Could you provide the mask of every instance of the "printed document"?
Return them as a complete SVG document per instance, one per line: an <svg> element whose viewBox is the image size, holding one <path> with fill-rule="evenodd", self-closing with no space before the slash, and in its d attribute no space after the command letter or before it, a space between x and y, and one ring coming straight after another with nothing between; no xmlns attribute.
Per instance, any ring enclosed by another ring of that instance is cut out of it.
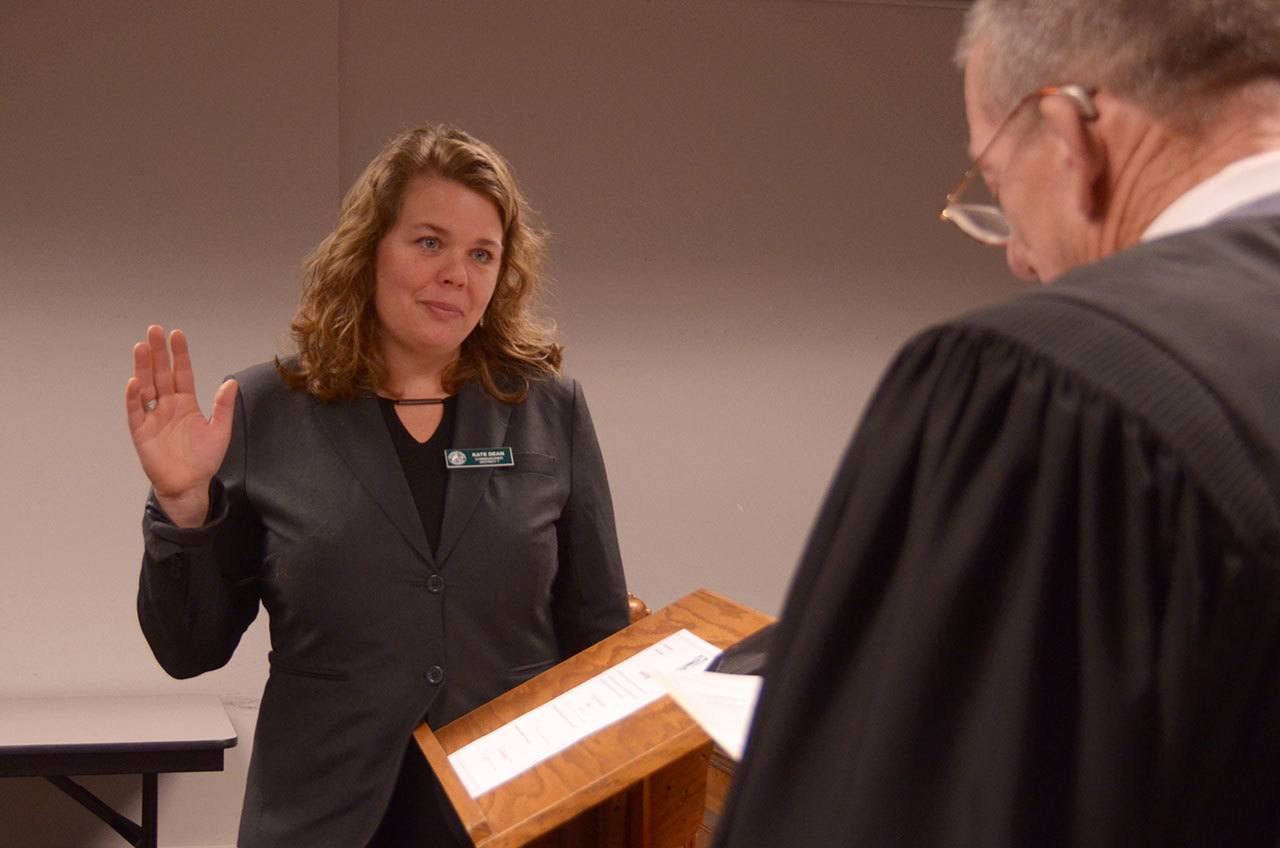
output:
<svg viewBox="0 0 1280 848"><path fill-rule="evenodd" d="M478 797L573 744L657 700L667 692L654 675L680 671L702 671L721 651L689 631L682 629L544 704L464 746L449 756L449 761L470 794Z"/></svg>

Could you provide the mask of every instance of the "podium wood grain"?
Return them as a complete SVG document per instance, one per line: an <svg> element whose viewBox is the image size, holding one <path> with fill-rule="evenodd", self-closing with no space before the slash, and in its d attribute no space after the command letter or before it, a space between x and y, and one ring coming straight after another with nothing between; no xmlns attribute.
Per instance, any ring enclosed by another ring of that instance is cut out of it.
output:
<svg viewBox="0 0 1280 848"><path fill-rule="evenodd" d="M513 848L517 846L622 845L665 846L690 844L701 820L711 746L710 738L667 696L592 735L477 798L471 799L447 761L448 755L679 630L686 629L719 648L727 648L769 623L772 618L701 588L432 733L423 725L414 735L440 780L477 848Z"/></svg>

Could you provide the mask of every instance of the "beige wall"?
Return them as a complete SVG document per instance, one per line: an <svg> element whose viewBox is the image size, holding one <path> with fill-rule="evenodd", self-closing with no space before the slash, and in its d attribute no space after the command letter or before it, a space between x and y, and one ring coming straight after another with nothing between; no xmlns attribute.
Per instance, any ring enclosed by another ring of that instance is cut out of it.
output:
<svg viewBox="0 0 1280 848"><path fill-rule="evenodd" d="M171 681L150 657L134 617L144 478L137 468L121 411L132 343L152 320L183 326L191 334L203 397L208 398L222 375L272 354L296 299L296 269L302 252L324 235L338 198L338 3L298 4L232 0L213 2L40 2L5 2L0 25L0 361L4 362L0 454L5 483L0 489L0 697L70 693L214 692L223 697L242 740L225 773L163 777L160 786L163 845L230 845L234 840L256 707L265 676L266 629L257 623L228 668L192 681ZM4 779L0 781L0 844L31 848L123 845L118 836L41 780ZM137 779L102 777L83 781L137 818L140 793Z"/></svg>
<svg viewBox="0 0 1280 848"><path fill-rule="evenodd" d="M223 696L242 739L223 774L162 778L163 845L231 845L265 666L266 630L256 623L228 668L190 681L170 681L153 662L134 621L140 507L145 491L120 414L129 347L150 320L183 326L191 335L204 399L224 374L282 350L302 257L331 224L340 193L390 132L426 120L455 121L506 152L555 237L553 310L568 346L568 371L584 381L610 471L629 581L655 607L701 585L777 613L813 515L863 404L896 346L927 322L1014 292L999 263L935 221L940 198L966 164L959 80L946 61L961 18L956 8L762 0L410 0L279 2L0 3L0 355L5 363L0 448L6 483L0 495L0 696L205 690ZM27 847L117 845L115 835L40 781L0 780L1 838ZM130 779L105 777L85 781L136 815L138 791Z"/></svg>

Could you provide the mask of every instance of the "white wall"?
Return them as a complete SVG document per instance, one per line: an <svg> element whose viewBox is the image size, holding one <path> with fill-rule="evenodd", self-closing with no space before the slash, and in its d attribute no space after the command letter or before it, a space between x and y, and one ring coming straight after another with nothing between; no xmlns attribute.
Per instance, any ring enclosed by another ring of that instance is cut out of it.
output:
<svg viewBox="0 0 1280 848"><path fill-rule="evenodd" d="M0 3L0 335L5 413L0 419L0 575L0 696L208 690L224 697L241 737L224 773L161 778L163 845L231 845L265 665L266 631L256 623L228 668L187 682L169 681L154 663L138 631L133 609L144 481L135 464L120 408L131 344L151 320L184 327L190 334L204 398L224 374L283 350L302 257L331 224L341 192L390 133L426 120L450 120L492 142L510 158L555 238L552 312L562 327L570 372L584 381L610 471L631 588L656 608L701 585L776 614L819 500L866 399L896 346L922 325L1013 292L1000 263L935 220L942 196L966 165L959 79L947 62L962 14L956 9L769 0L411 0L275 2ZM118 845L116 836L40 780L0 780L0 843L35 847ZM85 782L136 815L135 781L105 776Z"/></svg>

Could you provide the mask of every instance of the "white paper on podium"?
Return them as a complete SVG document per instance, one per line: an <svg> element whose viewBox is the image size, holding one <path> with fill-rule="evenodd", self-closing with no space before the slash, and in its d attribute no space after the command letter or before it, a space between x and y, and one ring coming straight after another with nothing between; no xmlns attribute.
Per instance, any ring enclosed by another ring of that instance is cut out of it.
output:
<svg viewBox="0 0 1280 848"><path fill-rule="evenodd" d="M667 692L654 675L678 671L702 671L721 651L684 628L510 722L451 753L448 760L472 797L480 796L549 757L662 697Z"/></svg>
<svg viewBox="0 0 1280 848"><path fill-rule="evenodd" d="M678 671L658 675L659 682L667 689L674 699L712 738L718 745L736 761L741 760L761 687L762 677L755 675L742 675L700 671Z"/></svg>

